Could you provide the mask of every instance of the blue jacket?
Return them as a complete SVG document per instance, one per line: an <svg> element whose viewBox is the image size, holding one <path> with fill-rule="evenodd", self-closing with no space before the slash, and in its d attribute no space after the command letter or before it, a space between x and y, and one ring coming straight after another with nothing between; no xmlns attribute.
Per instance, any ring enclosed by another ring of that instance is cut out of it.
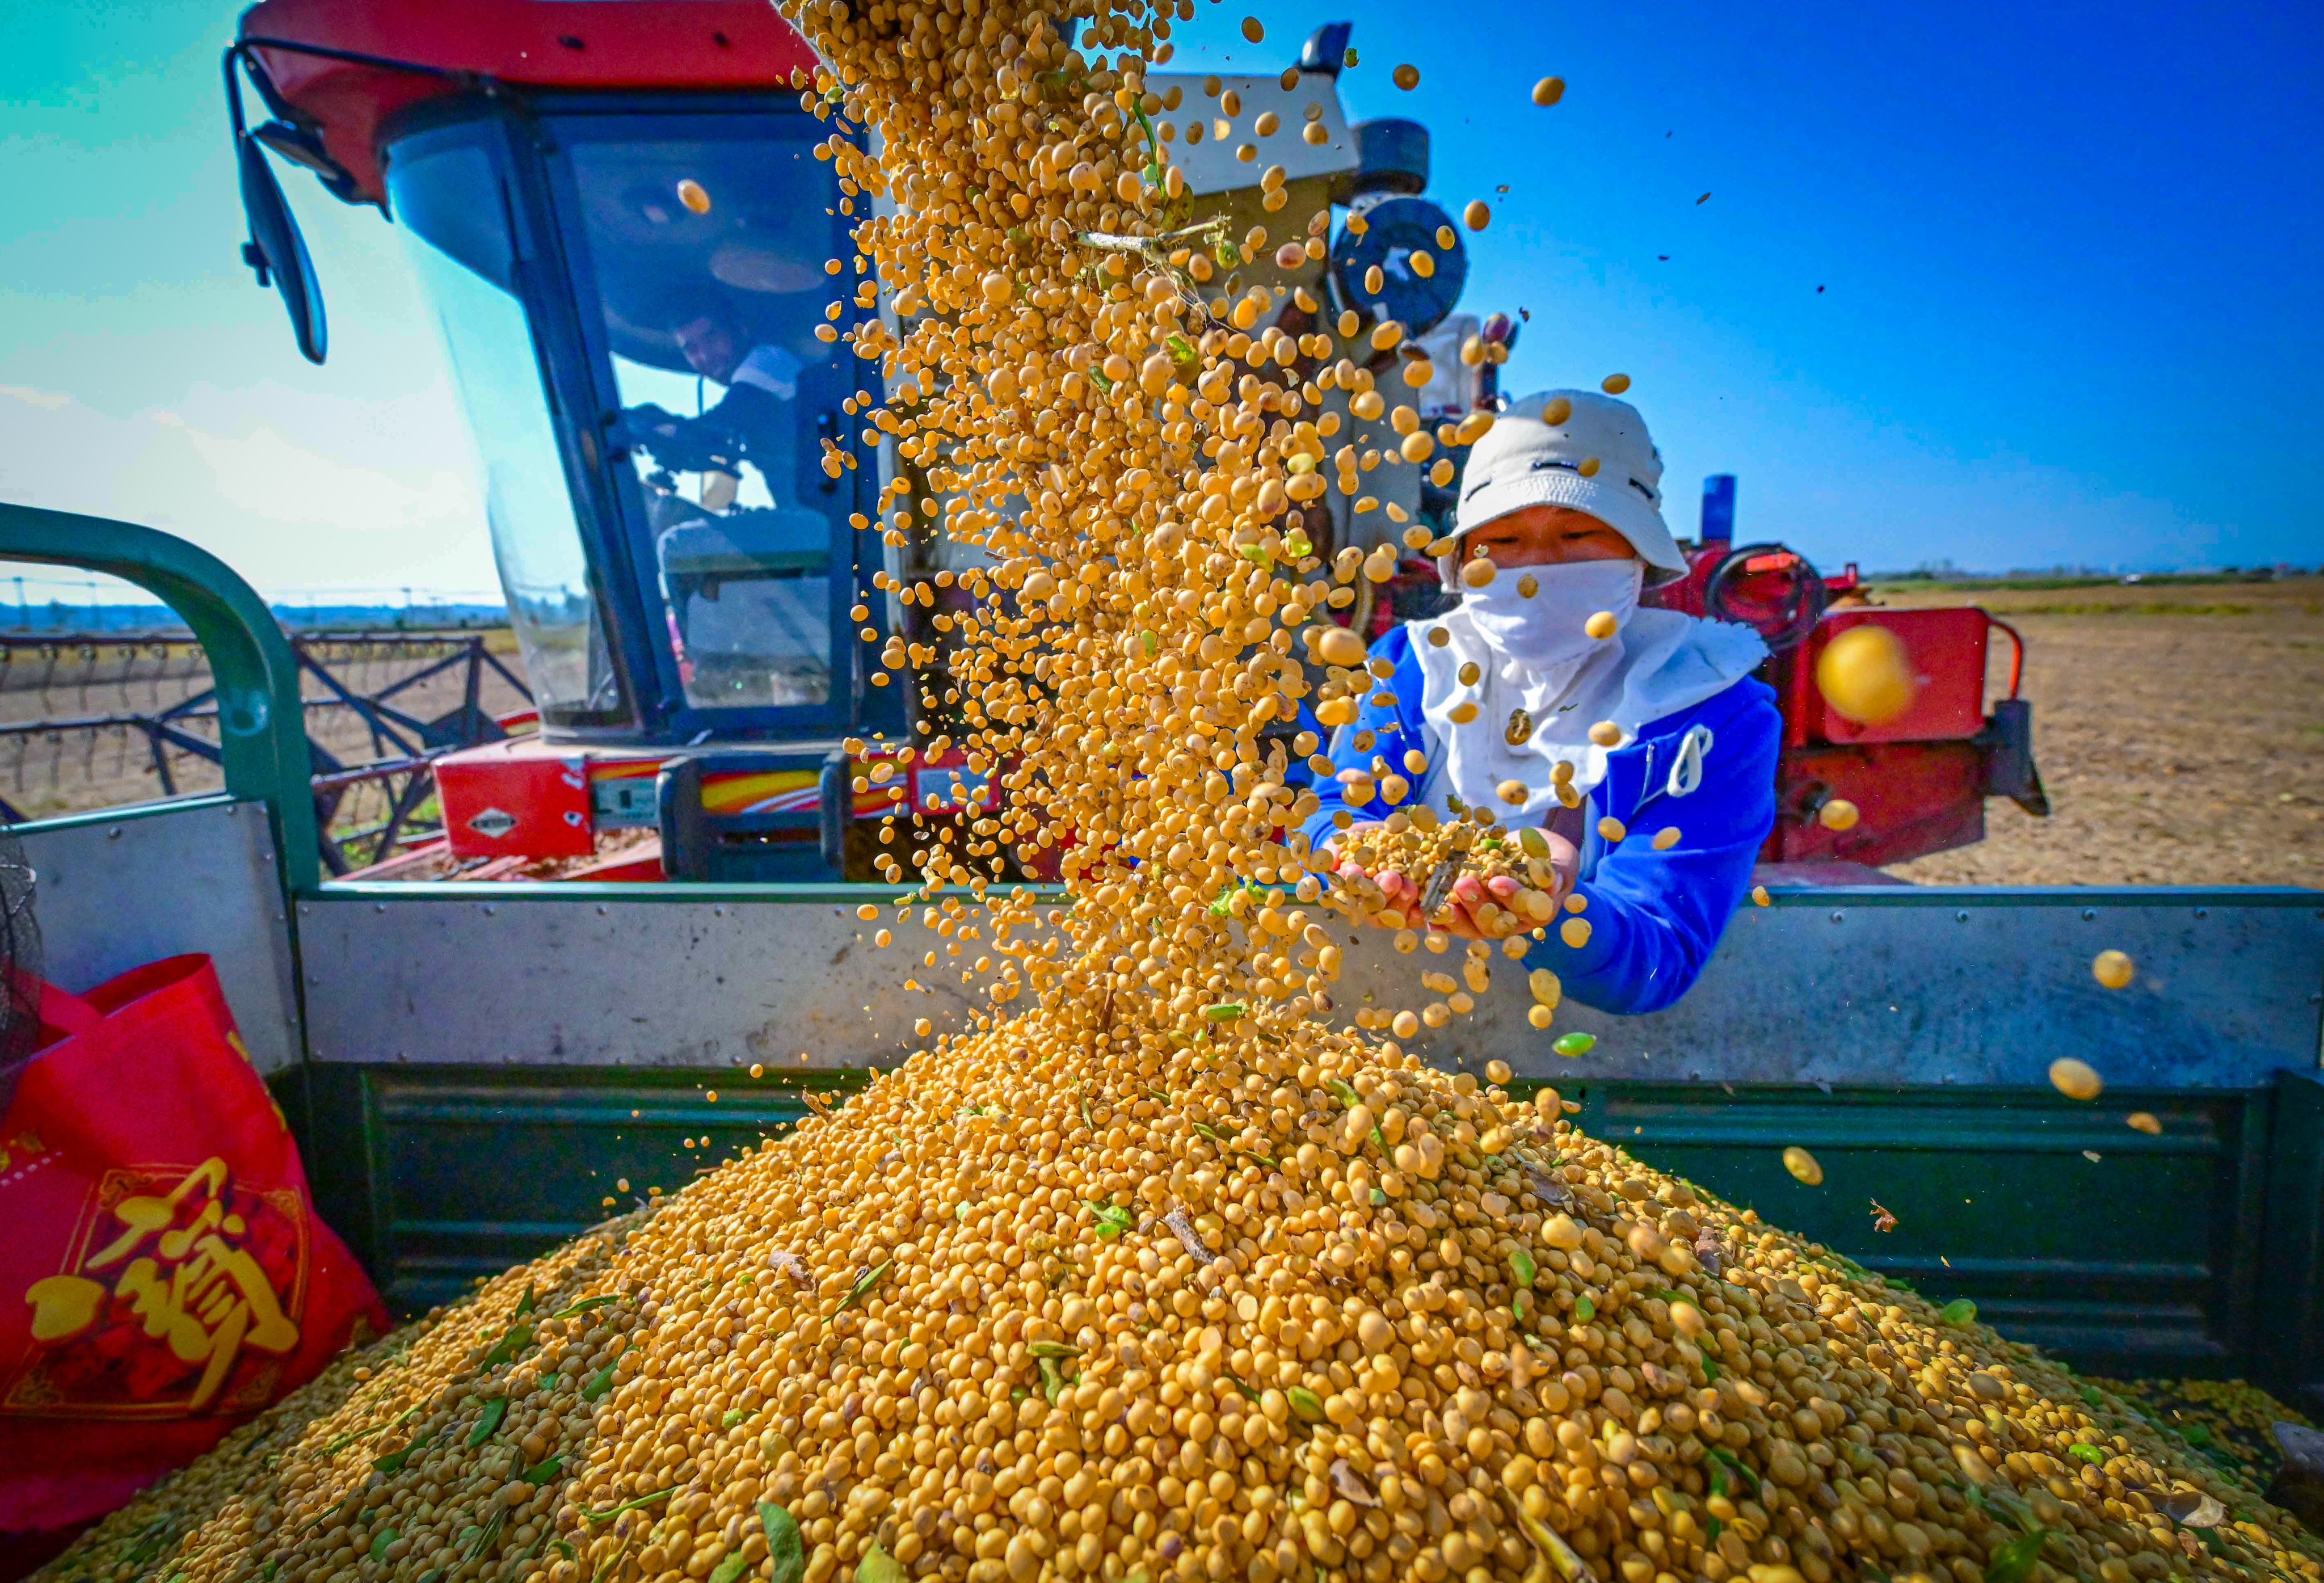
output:
<svg viewBox="0 0 2324 1583"><path fill-rule="evenodd" d="M1568 997L1604 1011L1631 1015L1666 1008L1689 989L1750 886L1756 856L1773 825L1781 719L1771 688L1747 676L1705 702L1644 725L1637 741L1609 754L1605 779L1587 796L1587 833L1575 893L1586 897L1591 934L1579 949L1563 943L1554 928L1527 953L1526 962L1555 971ZM1397 759L1404 747L1422 746L1432 767L1406 800L1415 805L1427 797L1440 756L1422 712L1424 677L1408 627L1397 627L1371 645L1372 655L1394 662L1393 704L1364 704L1355 724L1378 739L1369 752L1347 748L1333 760L1340 768L1367 768L1377 752ZM1700 724L1713 734L1713 746L1701 759L1702 778L1691 795L1673 794L1669 776L1689 729ZM1323 804L1303 828L1319 847L1334 834L1333 815L1345 807L1338 782L1318 778L1314 787ZM1619 844L1609 847L1596 832L1597 820L1610 814L1629 832ZM1668 824L1679 828L1679 840L1664 851L1652 846L1651 836ZM1377 807L1355 816L1379 817Z"/></svg>

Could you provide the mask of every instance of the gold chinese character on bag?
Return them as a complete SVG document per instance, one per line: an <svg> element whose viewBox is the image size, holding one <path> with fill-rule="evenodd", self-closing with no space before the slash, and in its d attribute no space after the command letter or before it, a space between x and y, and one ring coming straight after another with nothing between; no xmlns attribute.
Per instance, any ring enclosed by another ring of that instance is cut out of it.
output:
<svg viewBox="0 0 2324 1583"><path fill-rule="evenodd" d="M275 1369L265 1362L296 1349L306 1262L304 1219L297 1195L236 1192L224 1160L213 1156L175 1179L152 1172L107 1173L66 1270L32 1284L23 1295L32 1309L33 1366L8 1385L0 1410L74 1415L185 1413L236 1408L270 1394Z"/></svg>

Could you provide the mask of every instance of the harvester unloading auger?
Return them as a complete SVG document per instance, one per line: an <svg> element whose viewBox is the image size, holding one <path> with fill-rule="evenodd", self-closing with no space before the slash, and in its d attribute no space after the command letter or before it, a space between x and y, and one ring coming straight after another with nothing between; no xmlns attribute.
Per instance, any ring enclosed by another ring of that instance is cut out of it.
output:
<svg viewBox="0 0 2324 1583"><path fill-rule="evenodd" d="M479 428L504 425L511 459L492 498L497 544L544 715L569 741L655 728L887 721L913 757L862 758L860 787L891 833L893 767L953 746L987 788L956 824L914 786L895 888L321 885L297 871L257 1062L296 1088L319 1192L397 1296L423 1315L105 1523L55 1566L57 1577L445 1582L2024 1578L2319 1576L2316 1542L2246 1485L1978 1321L1973 1303L1934 1306L1903 1282L1597 1140L1689 1107L1698 1150L1726 1117L1802 1192L1881 1157L1864 1112L1809 1115L1796 991L1840 982L1847 1036L1884 1027L1877 1065L1916 1116L1976 1137L1979 1170L1939 1173L1935 1223L1972 1173L1980 1193L2010 1186L1991 1156L2070 1146L2109 1118L2092 1087L2058 1108L2017 1065L1969 1077L2010 1091L1941 1095L1954 1052L1919 1030L1967 1004L1968 974L2011 1000L1983 1008L1992 1063L2076 1039L2124 1087L2177 1085L2163 1148L2210 1124L2277 1128L2236 1157L2281 1249L2311 1234L2316 1016L2284 1008L2323 961L2312 897L2241 902L2227 943L2113 897L2080 934L2053 899L2038 933L1987 898L1940 895L1960 932L1915 958L1908 935L1835 964L1858 913L1906 918L1925 935L1941 914L1841 888L1745 914L1738 971L1658 1019L1566 1093L1541 1082L1554 978L1526 971L1525 931L1449 960L1474 1017L1384 1041L1348 1013L1412 998L1394 956L1362 950L1362 897L1287 827L1300 799L1268 725L1312 697L1320 717L1365 682L1358 634L1320 639L1316 677L1294 659L1297 628L1353 590L1321 573L1303 408L1322 380L1258 378L1364 322L1296 334L1143 244L1188 178L1147 127L1166 21L1107 12L1077 40L1015 6L798 8L814 53L768 11L724 4L507 5L458 21L485 41L459 65L416 69L388 11L334 44L282 37L298 15L346 17L268 0L268 92L295 106L290 61L405 86L359 135L293 122L273 140L357 189L380 181L416 232ZM540 280L613 281L604 241L739 208L754 218L712 278L735 290L823 300L751 241L800 207L754 209L749 137L674 119L796 112L779 143L801 172L828 161L832 272L853 293L796 317L794 342L721 299L588 314ZM2106 1282L2057 1229L2101 1240L2166 1198L2069 1184L1982 1251L2013 1319L2100 1356L2203 1357L2210 1312L2117 1298L2144 1329L2039 1289L2043 1259ZM576 1140L685 1131L700 1180L637 1196L611 1148L586 1167L616 1219L465 1292L461 1281L569 1228L524 1210ZM722 436L676 414L671 357L790 407L788 429L741 410ZM11 530L9 552L95 558L134 574L155 545L107 523ZM788 1049L819 1063L881 1063L923 1045L852 1097L801 1084L796 1100L758 1087ZM876 480L835 417L826 446L799 391L826 387L902 464ZM229 758L231 804L298 833L257 757ZM518 88L568 60L625 75L607 103ZM693 500L629 465L649 437L704 463ZM1462 422L1390 426L1412 480ZM1661 1053L1679 1074L1761 1090L1710 1105L1702 1083L1624 1086ZM1452 849L1515 859L1516 833L1475 812ZM544 388L543 410L478 400L512 365ZM2090 943L2131 944L2147 979L2092 980ZM860 394L816 348L845 345L889 377ZM1259 268L1259 225L1213 243L1219 269ZM960 565L907 558L931 519L965 548ZM132 834L69 856L118 867L156 850ZM1048 851L1070 895L1009 883ZM2264 1343L2304 1378L2304 1320ZM545 753L571 799L595 797L587 767ZM2172 1071L2144 1034L2169 1029L2201 1072ZM860 600L818 627L807 583ZM928 621L899 631L874 615L875 594ZM792 502L849 491L861 522ZM2190 1007L2228 1005L2233 1028L2190 1028Z"/></svg>

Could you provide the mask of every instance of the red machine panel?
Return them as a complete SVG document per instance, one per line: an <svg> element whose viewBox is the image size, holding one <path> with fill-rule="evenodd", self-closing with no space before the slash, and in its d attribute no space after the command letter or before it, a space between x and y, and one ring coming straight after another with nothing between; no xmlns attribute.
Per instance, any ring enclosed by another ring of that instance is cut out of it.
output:
<svg viewBox="0 0 2324 1583"><path fill-rule="evenodd" d="M1830 858L1874 867L1975 843L1984 838L1985 769L1983 751L1966 741L1786 750L1778 774L1779 803L1775 827L1762 855L1766 861L1795 862ZM1835 798L1854 803L1859 810L1859 823L1847 831L1831 831L1818 821L1815 810Z"/></svg>
<svg viewBox="0 0 2324 1583"><path fill-rule="evenodd" d="M451 851L459 858L518 858L529 861L592 855L596 837L609 831L651 829L663 823L658 778L665 768L690 755L668 756L657 750L553 744L530 735L447 754L436 761L435 773ZM991 771L972 771L958 750L898 766L893 747L881 744L862 754L852 806L854 820L872 823L908 810L929 817L954 817L993 805ZM819 768L792 768L705 774L698 793L703 811L715 818L817 809L822 796ZM635 872L589 871L589 878L650 878L641 856ZM1056 850L1047 848L1031 867L1054 879Z"/></svg>
<svg viewBox="0 0 2324 1583"><path fill-rule="evenodd" d="M460 858L520 856L530 860L591 855L595 848L586 755L579 749L545 744L536 737L527 736L447 755L435 763L436 780L451 851Z"/></svg>
<svg viewBox="0 0 2324 1583"><path fill-rule="evenodd" d="M369 203L383 202L378 130L396 111L420 100L472 89L476 79L556 88L669 90L761 90L789 86L795 73L813 74L818 63L810 45L764 0L656 0L651 4L564 5L542 0L264 0L244 14L240 29L282 97L319 127L324 147Z"/></svg>
<svg viewBox="0 0 2324 1583"><path fill-rule="evenodd" d="M1975 737L1984 729L1988 617L1979 609L1965 607L1910 609L1877 608L1833 611L1823 617L1809 639L1800 677L1805 741L1837 744L1955 741ZM1901 640L1920 686L1912 704L1899 717L1876 725L1853 722L1834 712L1814 684L1815 667L1825 648L1839 634L1861 624L1885 626Z"/></svg>

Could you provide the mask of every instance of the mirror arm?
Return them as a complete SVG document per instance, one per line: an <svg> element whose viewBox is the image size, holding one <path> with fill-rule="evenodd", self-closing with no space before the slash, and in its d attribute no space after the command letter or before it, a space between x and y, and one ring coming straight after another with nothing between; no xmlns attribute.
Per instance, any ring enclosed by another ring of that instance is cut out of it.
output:
<svg viewBox="0 0 2324 1583"><path fill-rule="evenodd" d="M243 143L248 135L241 95L241 85L235 69L244 47L237 43L227 46L223 54L221 65L230 120L231 138L239 161ZM246 240L240 248L240 255L245 265L253 270L259 288L267 289L272 284L267 255L258 243L245 207Z"/></svg>
<svg viewBox="0 0 2324 1583"><path fill-rule="evenodd" d="M232 134L237 141L245 133L245 125L239 83L234 68L244 51L242 43L230 44L224 51L221 64Z"/></svg>

